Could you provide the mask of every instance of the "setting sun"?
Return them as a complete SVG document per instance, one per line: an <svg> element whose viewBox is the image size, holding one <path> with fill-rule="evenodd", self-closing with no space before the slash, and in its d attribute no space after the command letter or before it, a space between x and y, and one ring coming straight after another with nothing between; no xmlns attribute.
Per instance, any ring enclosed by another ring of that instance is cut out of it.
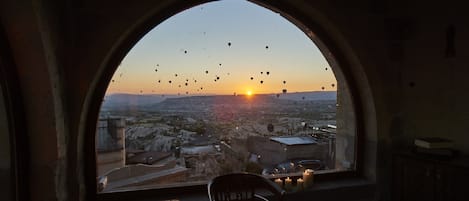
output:
<svg viewBox="0 0 469 201"><path fill-rule="evenodd" d="M252 96L252 91L250 90L249 89L246 93L247 96Z"/></svg>

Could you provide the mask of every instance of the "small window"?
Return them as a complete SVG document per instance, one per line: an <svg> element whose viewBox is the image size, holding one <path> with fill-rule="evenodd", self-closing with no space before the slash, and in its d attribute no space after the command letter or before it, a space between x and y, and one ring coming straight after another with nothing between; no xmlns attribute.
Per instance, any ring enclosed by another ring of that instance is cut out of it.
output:
<svg viewBox="0 0 469 201"><path fill-rule="evenodd" d="M175 15L157 26L142 38L130 51L117 68L110 82L101 107L96 134L98 192L112 192L145 188L164 188L180 186L203 184L215 176L227 173L244 171L262 174L268 177L301 173L306 169L314 169L316 174L355 170L355 115L351 96L346 82L332 54L325 48L319 49L307 34L278 14L249 2L241 1L219 1L200 5Z"/></svg>

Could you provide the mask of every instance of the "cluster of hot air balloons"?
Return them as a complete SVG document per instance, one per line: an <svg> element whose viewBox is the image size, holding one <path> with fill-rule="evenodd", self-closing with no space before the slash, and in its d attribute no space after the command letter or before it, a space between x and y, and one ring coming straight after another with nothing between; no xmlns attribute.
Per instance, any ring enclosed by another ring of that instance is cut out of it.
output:
<svg viewBox="0 0 469 201"><path fill-rule="evenodd" d="M197 79L193 78L183 78L183 82L180 81L183 74L177 73L174 73L174 78L168 78L167 83L175 87L181 88L186 87L185 94L189 94L189 86L193 85L197 85ZM250 76L248 79L252 81L258 80L258 84L263 85L265 82L263 78L266 76L272 75L270 71L260 71L260 76L256 78L256 76ZM222 79L220 75L215 74L213 78L213 82L217 82ZM198 92L202 91L205 87L201 85L197 86L199 87L193 88ZM159 73L160 64L156 64L154 71L155 73ZM287 90L288 89L284 88L280 90L283 94L287 94ZM209 70L204 70L205 76L210 75ZM155 84L162 84L162 79L158 79ZM185 54L190 53L185 49L180 50ZM288 81L283 80L282 82L285 88ZM227 42L228 48L232 46L232 42ZM269 50L269 45L265 45L265 50ZM327 88L323 85L320 90L324 90ZM119 73L119 78L123 77L123 73ZM332 88L336 87L334 83L330 85ZM222 63L217 63L220 68L222 67ZM229 76L231 72L227 72L226 75ZM116 79L112 79L111 82L114 83ZM175 81L178 85L173 85ZM277 98L281 94L276 94ZM324 68L327 72L328 67ZM140 90L140 93L143 93L143 90ZM236 91L232 94L236 95ZM178 93L179 95L182 93ZM154 92L154 90L151 91Z"/></svg>

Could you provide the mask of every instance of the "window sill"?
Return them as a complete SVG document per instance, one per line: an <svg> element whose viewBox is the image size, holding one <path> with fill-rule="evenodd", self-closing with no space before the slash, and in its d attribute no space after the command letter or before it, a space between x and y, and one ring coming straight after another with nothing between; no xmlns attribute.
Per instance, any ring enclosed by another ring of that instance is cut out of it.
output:
<svg viewBox="0 0 469 201"><path fill-rule="evenodd" d="M348 200L373 200L375 193L375 183L359 178L352 178L348 179L331 181L323 181L315 183L311 188L306 189L302 191L292 192L287 192L284 200L310 200L312 197L315 200L341 201Z"/></svg>
<svg viewBox="0 0 469 201"><path fill-rule="evenodd" d="M329 181L318 181L310 188L296 192L287 192L285 196L284 200L291 201L311 200L313 197L317 200L335 201L354 200L373 200L375 193L375 183L359 178L350 178L346 179ZM124 194L120 193L115 193L97 194L97 200L100 201L122 200L135 201L166 201L170 200L179 201L208 201L208 198L206 185L199 186L195 186L190 189L180 189L180 191L176 189L169 190L166 194L158 193L151 190L148 190L144 192L140 191L128 192Z"/></svg>

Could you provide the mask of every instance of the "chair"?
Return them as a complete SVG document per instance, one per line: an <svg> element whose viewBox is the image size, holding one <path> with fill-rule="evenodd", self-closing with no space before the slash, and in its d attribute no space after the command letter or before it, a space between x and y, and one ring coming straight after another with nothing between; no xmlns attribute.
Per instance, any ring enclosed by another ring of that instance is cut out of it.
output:
<svg viewBox="0 0 469 201"><path fill-rule="evenodd" d="M266 198L275 198L271 200L282 201L285 193L279 186L270 180L265 178L261 175L246 173L233 173L216 177L209 182L208 187L208 192L210 201L250 201L259 200L270 201ZM268 193L272 196L266 196L265 193Z"/></svg>

